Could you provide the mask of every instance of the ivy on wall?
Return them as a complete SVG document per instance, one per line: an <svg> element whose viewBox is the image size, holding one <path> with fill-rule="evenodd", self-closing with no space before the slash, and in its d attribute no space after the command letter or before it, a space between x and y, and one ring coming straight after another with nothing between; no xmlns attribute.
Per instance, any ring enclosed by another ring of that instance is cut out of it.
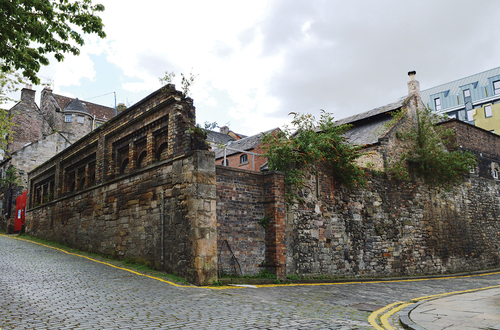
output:
<svg viewBox="0 0 500 330"><path fill-rule="evenodd" d="M398 131L395 136L402 140L409 142L408 152L402 154L400 158L389 167L390 172L398 179L404 180L408 181L410 179L408 169L410 164L415 167L417 175L423 178L427 183L439 185L457 183L461 181L464 175L477 165L477 159L474 154L468 151L449 151L455 148L455 134L452 129L444 129L436 125L440 118L439 116L428 109L422 111L417 109L417 124L414 128L407 131ZM400 112L395 115L401 117Z"/></svg>

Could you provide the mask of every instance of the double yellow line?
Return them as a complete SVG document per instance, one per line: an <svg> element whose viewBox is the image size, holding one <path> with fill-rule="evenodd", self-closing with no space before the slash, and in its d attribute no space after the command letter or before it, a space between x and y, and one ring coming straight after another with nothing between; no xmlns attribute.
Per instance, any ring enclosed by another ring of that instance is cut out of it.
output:
<svg viewBox="0 0 500 330"><path fill-rule="evenodd" d="M415 303L424 301L428 300L432 300L451 295L461 294L475 292L490 289L496 288L500 288L500 285L486 287L466 290L460 291L449 292L440 294L425 296L416 298L410 300L410 302L402 301L396 302L388 305L374 312L369 316L368 320L371 325L377 330L394 330L394 328L389 324L388 319L393 315L401 310L407 306ZM464 276L465 277L490 275L498 273L486 273L488 274L483 274Z"/></svg>

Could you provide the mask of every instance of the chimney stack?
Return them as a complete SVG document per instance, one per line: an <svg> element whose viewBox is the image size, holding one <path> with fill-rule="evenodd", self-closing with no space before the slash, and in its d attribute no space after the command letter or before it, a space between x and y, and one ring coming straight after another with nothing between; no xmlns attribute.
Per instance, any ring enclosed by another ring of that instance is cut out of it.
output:
<svg viewBox="0 0 500 330"><path fill-rule="evenodd" d="M24 102L35 102L35 95L36 91L32 89L32 85L30 84L26 84L26 87L21 90L21 101Z"/></svg>
<svg viewBox="0 0 500 330"><path fill-rule="evenodd" d="M409 71L408 74L410 78L410 81L407 83L408 87L408 95L411 95L416 93L420 95L420 89L419 82L416 80L415 79L416 71Z"/></svg>
<svg viewBox="0 0 500 330"><path fill-rule="evenodd" d="M229 127L227 126L224 126L220 127L220 133L225 134L225 135L229 134Z"/></svg>

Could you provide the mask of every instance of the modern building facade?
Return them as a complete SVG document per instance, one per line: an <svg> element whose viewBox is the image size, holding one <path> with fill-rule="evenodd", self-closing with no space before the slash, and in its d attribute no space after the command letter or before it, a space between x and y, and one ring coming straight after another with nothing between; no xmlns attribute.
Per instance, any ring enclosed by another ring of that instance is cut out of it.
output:
<svg viewBox="0 0 500 330"><path fill-rule="evenodd" d="M495 68L428 89L421 91L422 102L429 108L441 114L446 114L451 118L455 118L497 134L500 134L500 67Z"/></svg>

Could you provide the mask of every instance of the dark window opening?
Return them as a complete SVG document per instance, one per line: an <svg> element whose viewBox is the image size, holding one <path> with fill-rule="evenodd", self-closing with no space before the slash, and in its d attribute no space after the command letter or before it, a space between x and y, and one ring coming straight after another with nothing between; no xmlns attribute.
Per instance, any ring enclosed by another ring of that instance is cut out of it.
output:
<svg viewBox="0 0 500 330"><path fill-rule="evenodd" d="M247 163L248 161L248 156L245 154L244 154L240 156L240 161L241 165L243 163Z"/></svg>
<svg viewBox="0 0 500 330"><path fill-rule="evenodd" d="M122 162L120 168L120 174L123 174L127 172L129 163L129 159L127 158L125 158Z"/></svg>
<svg viewBox="0 0 500 330"><path fill-rule="evenodd" d="M145 151L143 151L138 158L137 163L137 168L139 169L145 167L146 165L147 152Z"/></svg>
<svg viewBox="0 0 500 330"><path fill-rule="evenodd" d="M161 161L165 159L166 155L162 155L165 153L163 152L167 150L167 143L165 142L158 147L155 157L157 161Z"/></svg>

